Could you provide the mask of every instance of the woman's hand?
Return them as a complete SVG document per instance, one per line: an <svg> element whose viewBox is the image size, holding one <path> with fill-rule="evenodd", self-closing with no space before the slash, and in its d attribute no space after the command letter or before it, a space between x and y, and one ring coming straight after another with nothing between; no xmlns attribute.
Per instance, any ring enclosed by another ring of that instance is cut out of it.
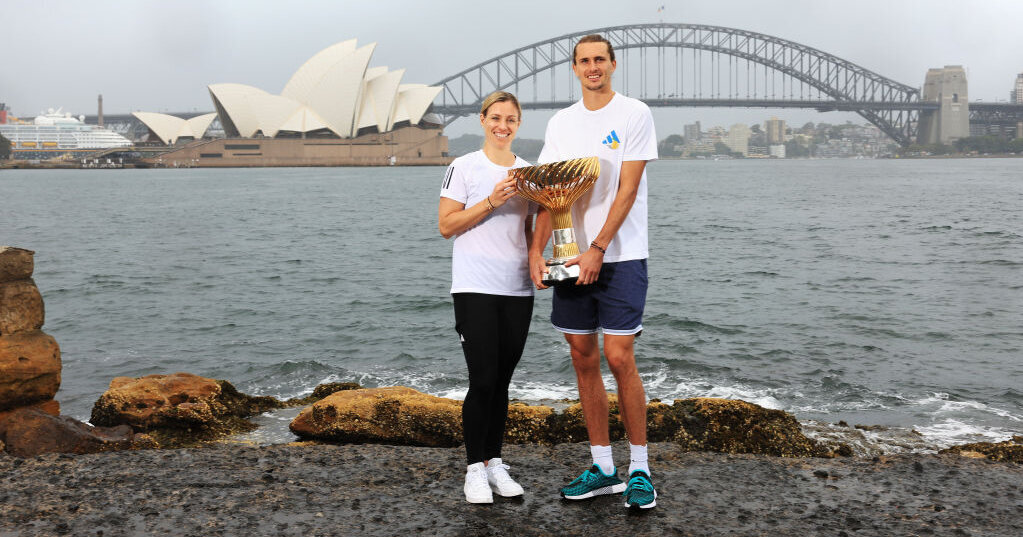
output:
<svg viewBox="0 0 1023 537"><path fill-rule="evenodd" d="M517 193L516 184L513 171L509 170L508 175L497 183L489 197L491 204L496 208L502 205Z"/></svg>

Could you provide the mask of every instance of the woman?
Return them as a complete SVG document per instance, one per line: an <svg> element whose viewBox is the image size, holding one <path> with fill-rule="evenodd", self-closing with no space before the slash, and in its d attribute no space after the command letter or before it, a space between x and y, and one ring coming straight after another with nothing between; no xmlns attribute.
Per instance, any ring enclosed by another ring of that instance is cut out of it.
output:
<svg viewBox="0 0 1023 537"><path fill-rule="evenodd" d="M469 389L463 404L463 430L468 463L464 489L466 500L471 503L493 503L493 492L506 497L523 495L523 488L511 478L501 458L501 452L508 407L508 386L525 344L532 313L533 289L529 275L527 257L535 208L518 196L510 169L530 165L511 152L511 144L520 125L521 108L516 98L508 92L495 92L486 98L481 106L480 121L486 138L482 149L454 160L447 170L440 195L438 225L441 235L447 238L455 236L452 259L452 292L455 314L455 326L468 367Z"/></svg>

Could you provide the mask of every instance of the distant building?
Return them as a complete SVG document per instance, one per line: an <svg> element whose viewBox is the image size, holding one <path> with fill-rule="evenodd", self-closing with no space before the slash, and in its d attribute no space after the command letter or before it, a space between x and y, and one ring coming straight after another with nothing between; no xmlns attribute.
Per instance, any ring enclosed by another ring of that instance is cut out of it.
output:
<svg viewBox="0 0 1023 537"><path fill-rule="evenodd" d="M1023 72L1017 75L1015 83L1014 88L1011 93L1010 102L1017 104L1023 104Z"/></svg>
<svg viewBox="0 0 1023 537"><path fill-rule="evenodd" d="M684 125L684 133L683 131L684 142L691 145L696 143L701 140L702 132L700 122L698 121L694 124L690 124Z"/></svg>
<svg viewBox="0 0 1023 537"><path fill-rule="evenodd" d="M768 146L772 145L783 144L785 141L785 137L786 125L784 120L778 119L773 117L765 122L765 128L767 139L766 141Z"/></svg>
<svg viewBox="0 0 1023 537"><path fill-rule="evenodd" d="M182 118L160 113L134 112L133 115L147 127L149 131L148 138L144 141L156 141L168 145L173 145L181 141L203 139L210 125L217 115L216 113L205 114L187 120Z"/></svg>
<svg viewBox="0 0 1023 537"><path fill-rule="evenodd" d="M768 150L769 156L777 158L786 158L786 149L784 144L776 144L768 146Z"/></svg>
<svg viewBox="0 0 1023 537"><path fill-rule="evenodd" d="M701 139L701 142L708 142L712 145L719 142L724 142L728 135L728 131L722 127L718 126L713 126L707 132L707 136Z"/></svg>
<svg viewBox="0 0 1023 537"><path fill-rule="evenodd" d="M187 120L160 114L142 113L135 114L164 144L173 145L183 139L198 139L204 136L214 116L218 119L227 138L203 143L191 143L150 160L153 165L164 166L312 166L423 164L437 165L450 163L440 118L427 112L442 87L402 83L405 69L389 70L386 66L370 67L370 62L376 43L360 47L352 39L328 47L310 58L294 72L279 95L248 85L232 83L211 84L207 87L217 113Z"/></svg>
<svg viewBox="0 0 1023 537"><path fill-rule="evenodd" d="M0 124L7 124L7 117L8 111L5 103L0 103Z"/></svg>
<svg viewBox="0 0 1023 537"><path fill-rule="evenodd" d="M740 153L744 156L747 156L749 152L749 140L751 132L749 126L742 124L735 124L730 128L726 137L723 141L733 152Z"/></svg>

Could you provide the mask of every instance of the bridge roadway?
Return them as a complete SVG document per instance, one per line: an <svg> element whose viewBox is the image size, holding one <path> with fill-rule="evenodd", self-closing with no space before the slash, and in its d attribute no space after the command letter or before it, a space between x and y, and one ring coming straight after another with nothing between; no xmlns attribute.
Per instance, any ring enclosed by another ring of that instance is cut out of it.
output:
<svg viewBox="0 0 1023 537"><path fill-rule="evenodd" d="M693 99L657 98L655 99L643 99L649 107L660 108L711 107L773 108L784 109L813 109L821 112L838 111L852 111L878 109L913 110L919 111L939 109L940 105L935 102L852 102L817 100L723 99ZM1023 104L980 102L973 102L968 104L971 114L971 122L987 123L993 121L1008 123L1023 121ZM430 110L435 113L464 116L475 114L478 110L478 105L472 104L440 106L434 105ZM530 110L557 110L571 105L576 101L550 101L548 102L522 102L522 108ZM105 114L104 119L107 124L141 124L132 114ZM208 112L189 112L168 114L188 119ZM97 124L97 116L86 116L86 124Z"/></svg>

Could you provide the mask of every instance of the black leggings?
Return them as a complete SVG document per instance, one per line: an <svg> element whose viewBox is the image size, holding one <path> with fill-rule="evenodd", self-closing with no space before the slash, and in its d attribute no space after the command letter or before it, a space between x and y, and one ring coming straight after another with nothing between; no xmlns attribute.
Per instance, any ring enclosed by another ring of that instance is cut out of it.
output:
<svg viewBox="0 0 1023 537"><path fill-rule="evenodd" d="M532 315L533 297L504 296L474 293L454 293L453 297L456 325L468 368L469 388L462 407L463 429L468 465L500 457L508 409L508 387L514 371L523 351Z"/></svg>

